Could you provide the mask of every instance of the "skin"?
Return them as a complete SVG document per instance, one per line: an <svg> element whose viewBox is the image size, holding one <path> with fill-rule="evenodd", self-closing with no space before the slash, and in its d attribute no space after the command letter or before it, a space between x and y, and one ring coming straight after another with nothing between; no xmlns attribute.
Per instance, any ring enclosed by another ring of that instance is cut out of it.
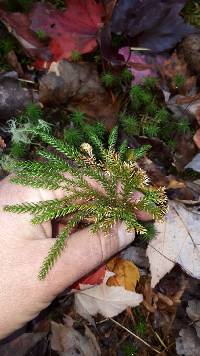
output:
<svg viewBox="0 0 200 356"><path fill-rule="evenodd" d="M109 236L106 236L101 232L92 235L89 228L78 231L70 236L68 239L66 248L44 281L40 281L37 276L43 260L47 255L50 248L55 241L52 237L52 229L51 222L47 222L40 225L32 225L30 214L13 214L3 211L3 207L8 204L13 204L27 202L33 202L58 198L62 197L63 192L28 188L10 183L8 177L1 181L0 188L0 224L1 228L0 243L0 339L2 339L38 315L40 311L47 307L58 294L85 275L90 272L133 241L134 237L134 233L128 233L121 222L115 224ZM140 219L149 220L149 215L140 212Z"/></svg>

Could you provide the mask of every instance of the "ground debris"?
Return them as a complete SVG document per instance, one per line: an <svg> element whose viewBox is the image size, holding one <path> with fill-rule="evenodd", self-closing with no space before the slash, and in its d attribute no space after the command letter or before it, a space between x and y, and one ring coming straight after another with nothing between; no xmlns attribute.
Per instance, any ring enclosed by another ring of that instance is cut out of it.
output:
<svg viewBox="0 0 200 356"><path fill-rule="evenodd" d="M40 79L39 96L41 102L46 105L58 105L62 104L67 106L70 110L77 109L85 113L90 117L104 122L107 128L113 127L116 122L119 103L113 103L112 98L104 88L101 83L96 67L90 63L71 63L65 60L52 64L48 73Z"/></svg>

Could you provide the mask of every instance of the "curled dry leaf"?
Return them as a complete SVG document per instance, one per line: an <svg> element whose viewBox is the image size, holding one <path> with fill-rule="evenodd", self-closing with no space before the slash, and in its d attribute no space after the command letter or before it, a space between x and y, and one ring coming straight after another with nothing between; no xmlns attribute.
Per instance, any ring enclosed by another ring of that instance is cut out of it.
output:
<svg viewBox="0 0 200 356"><path fill-rule="evenodd" d="M199 233L200 229L200 221L198 212L192 212L188 210L181 204L170 202L169 205L169 210L163 223L156 223L157 236L149 245L147 249L147 255L149 259L152 278L152 287L154 287L173 267L177 263L190 275L196 278L200 279L200 237Z"/></svg>
<svg viewBox="0 0 200 356"><path fill-rule="evenodd" d="M115 257L111 260L107 264L108 269L114 273L115 273L115 275L108 278L107 284L109 286L122 286L127 290L131 291L135 291L136 285L140 278L140 274L138 269L133 262L117 257Z"/></svg>

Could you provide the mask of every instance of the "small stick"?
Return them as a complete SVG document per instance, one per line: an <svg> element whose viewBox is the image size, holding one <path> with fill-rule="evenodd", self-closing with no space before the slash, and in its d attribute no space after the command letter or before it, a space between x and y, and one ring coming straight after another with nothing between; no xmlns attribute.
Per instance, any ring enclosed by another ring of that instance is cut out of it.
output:
<svg viewBox="0 0 200 356"><path fill-rule="evenodd" d="M153 330L156 336L160 342L162 346L166 349L167 349L167 347L157 332Z"/></svg>
<svg viewBox="0 0 200 356"><path fill-rule="evenodd" d="M27 80L22 78L18 78L18 81L24 82L32 84L37 84L35 82L31 80Z"/></svg>
<svg viewBox="0 0 200 356"><path fill-rule="evenodd" d="M130 51L152 51L148 48L146 48L134 47L129 48L132 50Z"/></svg>
<svg viewBox="0 0 200 356"><path fill-rule="evenodd" d="M156 352L158 354L162 353L161 352L154 348L144 340L142 339L127 328L121 324L116 321L115 319L111 318L109 318L111 321L126 331L131 335L142 342L144 344L152 350Z"/></svg>

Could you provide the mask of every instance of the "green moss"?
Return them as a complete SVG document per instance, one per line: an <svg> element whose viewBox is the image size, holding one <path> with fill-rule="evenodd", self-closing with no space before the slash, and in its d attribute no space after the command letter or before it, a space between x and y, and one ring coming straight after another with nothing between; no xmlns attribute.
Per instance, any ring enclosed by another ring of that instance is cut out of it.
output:
<svg viewBox="0 0 200 356"><path fill-rule="evenodd" d="M137 323L134 329L137 335L141 337L144 337L147 331L147 324L144 317L140 317L140 319Z"/></svg>
<svg viewBox="0 0 200 356"><path fill-rule="evenodd" d="M184 76L180 74L176 74L174 79L175 85L175 86L177 89L181 89L185 84L185 76Z"/></svg>
<svg viewBox="0 0 200 356"><path fill-rule="evenodd" d="M73 112L72 112L70 116L71 121L77 126L81 127L85 122L86 121L86 117L84 113L78 110L77 110Z"/></svg>
<svg viewBox="0 0 200 356"><path fill-rule="evenodd" d="M191 124L188 120L184 118L180 120L176 119L167 109L161 100L157 86L157 82L155 78L148 77L144 80L142 84L133 85L129 91L129 100L123 110L123 114L120 114L120 124L125 134L129 137L136 135L144 135L151 138L158 138L164 141L173 151L176 146L175 138L177 133L178 132L183 135L191 132ZM184 78L177 77L178 84L182 86Z"/></svg>
<svg viewBox="0 0 200 356"><path fill-rule="evenodd" d="M150 89L155 89L157 85L158 79L154 77L146 77L143 82L143 84L146 88L152 90Z"/></svg>
<svg viewBox="0 0 200 356"><path fill-rule="evenodd" d="M132 105L132 106L136 111L140 109L141 109L141 107L145 105L146 106L150 104L152 102L153 98L151 94L140 85L133 85L131 88L129 93Z"/></svg>
<svg viewBox="0 0 200 356"><path fill-rule="evenodd" d="M183 10L182 14L186 21L190 23L190 24L195 26L199 28L200 28L200 5L199 1L195 0L189 0L186 5L184 9Z"/></svg>
<svg viewBox="0 0 200 356"><path fill-rule="evenodd" d="M71 61L73 62L77 62L81 60L82 58L81 53L75 50L74 49L71 53Z"/></svg>
<svg viewBox="0 0 200 356"><path fill-rule="evenodd" d="M124 115L121 118L121 124L123 129L127 136L138 135L140 134L140 125L138 121L134 116Z"/></svg>
<svg viewBox="0 0 200 356"><path fill-rule="evenodd" d="M143 234L142 238L147 241L151 241L152 240L156 237L156 233L155 224L153 223L147 223L145 224L146 230L147 230L145 234Z"/></svg>
<svg viewBox="0 0 200 356"><path fill-rule="evenodd" d="M110 72L106 72L102 74L101 79L102 82L104 86L108 88L113 86L113 85L115 81L115 76Z"/></svg>
<svg viewBox="0 0 200 356"><path fill-rule="evenodd" d="M184 118L180 120L177 123L177 127L178 131L182 134L186 134L190 132L190 125L188 119L185 118L184 120Z"/></svg>
<svg viewBox="0 0 200 356"><path fill-rule="evenodd" d="M149 124L148 125L144 127L144 134L151 138L156 137L158 137L160 131L160 127L159 126L157 122L157 124L153 122L149 122Z"/></svg>
<svg viewBox="0 0 200 356"><path fill-rule="evenodd" d="M43 29L39 29L35 32L39 40L43 41L47 39L48 37L48 36L44 30Z"/></svg>
<svg viewBox="0 0 200 356"><path fill-rule="evenodd" d="M15 143L17 142L11 142L10 153L11 156L17 159L22 158L24 158L28 150L28 146L25 144L21 142Z"/></svg>
<svg viewBox="0 0 200 356"><path fill-rule="evenodd" d="M138 354L138 350L136 346L133 343L129 342L131 343L126 342L128 343L124 343L122 348L123 356L137 356Z"/></svg>
<svg viewBox="0 0 200 356"><path fill-rule="evenodd" d="M121 73L121 77L122 81L126 82L130 82L133 78L133 76L131 72L128 68L123 68L122 72Z"/></svg>
<svg viewBox="0 0 200 356"><path fill-rule="evenodd" d="M65 129L64 132L64 141L71 145L73 145L77 147L82 143L84 139L82 134L81 134L80 130L79 130L75 128L71 127L72 128Z"/></svg>

